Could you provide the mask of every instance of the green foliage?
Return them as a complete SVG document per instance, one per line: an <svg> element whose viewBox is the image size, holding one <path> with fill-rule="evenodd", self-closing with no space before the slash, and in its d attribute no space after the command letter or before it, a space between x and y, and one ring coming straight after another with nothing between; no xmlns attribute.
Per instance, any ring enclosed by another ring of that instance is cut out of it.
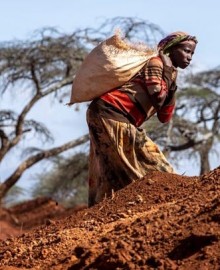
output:
<svg viewBox="0 0 220 270"><path fill-rule="evenodd" d="M50 197L66 207L70 207L81 204L87 204L87 195L88 161L88 156L84 153L80 152L68 158L56 159L52 168L49 172L37 175L38 182L37 182L32 191L33 197L37 197L41 196Z"/></svg>

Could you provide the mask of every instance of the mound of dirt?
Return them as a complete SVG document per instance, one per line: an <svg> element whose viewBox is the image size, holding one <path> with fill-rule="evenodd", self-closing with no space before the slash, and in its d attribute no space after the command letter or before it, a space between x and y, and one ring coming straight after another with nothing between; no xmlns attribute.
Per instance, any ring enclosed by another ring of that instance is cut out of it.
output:
<svg viewBox="0 0 220 270"><path fill-rule="evenodd" d="M10 238L0 242L0 270L23 269L85 270L100 269L98 270L161 269L171 270L180 269L219 269L220 263L220 167L201 177L190 177L158 172L151 172L142 179L113 194L112 197L93 207L81 210L61 220L55 220L49 219L45 225L38 227L27 233L15 238Z"/></svg>
<svg viewBox="0 0 220 270"><path fill-rule="evenodd" d="M8 208L0 208L0 239L4 240L10 237L17 236L21 235L22 233L27 232L36 227L40 225L46 224L52 220L63 218L71 214L75 213L81 209L86 208L85 205L78 206L70 209L66 209L61 205L60 205L55 201L49 198L42 197L38 198L28 201L24 202L12 207Z"/></svg>

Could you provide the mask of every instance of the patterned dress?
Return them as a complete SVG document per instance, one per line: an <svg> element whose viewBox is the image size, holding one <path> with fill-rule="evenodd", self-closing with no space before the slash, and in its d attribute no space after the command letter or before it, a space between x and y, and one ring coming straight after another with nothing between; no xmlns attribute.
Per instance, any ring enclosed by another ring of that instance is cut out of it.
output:
<svg viewBox="0 0 220 270"><path fill-rule="evenodd" d="M89 129L90 139L89 178L89 207L101 201L106 197L110 197L112 193L141 178L149 171L154 170L173 173L173 169L163 154L155 143L146 135L146 131L140 128L141 124L156 113L160 122L166 122L170 120L175 106L174 94L176 89L175 81L176 77L176 71L174 67L171 71L173 77L168 89L168 84L164 78L162 61L158 58L151 59L138 75L126 85L122 86L120 89L115 89L92 101L87 111L87 121ZM175 86L173 91L171 86Z"/></svg>

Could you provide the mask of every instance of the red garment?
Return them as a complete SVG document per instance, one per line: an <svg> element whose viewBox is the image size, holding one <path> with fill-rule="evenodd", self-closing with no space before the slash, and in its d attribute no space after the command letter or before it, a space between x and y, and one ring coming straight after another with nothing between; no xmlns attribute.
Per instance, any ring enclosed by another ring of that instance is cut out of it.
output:
<svg viewBox="0 0 220 270"><path fill-rule="evenodd" d="M175 104L173 105L166 105L161 108L157 113L157 116L160 122L165 123L169 121L171 120L169 119L171 119L175 108Z"/></svg>
<svg viewBox="0 0 220 270"><path fill-rule="evenodd" d="M130 98L127 94L119 90L114 90L112 91L107 93L102 96L101 95L101 99L112 105L118 109L124 112L129 114L133 120L135 126L140 126L144 121L146 117L145 113L143 111L139 110L135 104Z"/></svg>

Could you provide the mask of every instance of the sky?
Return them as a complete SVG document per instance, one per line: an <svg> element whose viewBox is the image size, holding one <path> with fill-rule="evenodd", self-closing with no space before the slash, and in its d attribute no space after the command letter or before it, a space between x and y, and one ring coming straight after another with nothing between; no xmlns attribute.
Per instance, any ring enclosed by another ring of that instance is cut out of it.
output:
<svg viewBox="0 0 220 270"><path fill-rule="evenodd" d="M59 30L67 34L79 28L96 27L106 19L110 19L118 16L139 18L155 24L161 27L166 34L179 30L184 31L196 36L199 42L193 60L194 65L202 69L214 68L220 64L219 53L220 35L218 34L219 30L220 20L219 12L220 8L220 1L214 0L205 1L197 0L187 0L183 1L169 0L119 0L115 1L109 0L34 0L0 0L0 42L11 41L17 39L29 39L33 33L35 31L45 27L55 27ZM35 107L31 115L40 121L44 120L54 134L56 134L54 144L48 147L52 147L78 137L88 132L85 117L85 109L77 113L74 110L58 104L53 105L51 100L45 100ZM19 157L14 153L0 165L0 180L2 180L10 174ZM19 182L21 186L29 187L32 183L29 179L32 172L41 170L43 165L36 165L34 170L28 170ZM6 99L0 101L0 107L8 107L8 105L17 108L21 96L14 97L9 95ZM183 164L179 172L188 175L196 175L198 172L187 164Z"/></svg>

